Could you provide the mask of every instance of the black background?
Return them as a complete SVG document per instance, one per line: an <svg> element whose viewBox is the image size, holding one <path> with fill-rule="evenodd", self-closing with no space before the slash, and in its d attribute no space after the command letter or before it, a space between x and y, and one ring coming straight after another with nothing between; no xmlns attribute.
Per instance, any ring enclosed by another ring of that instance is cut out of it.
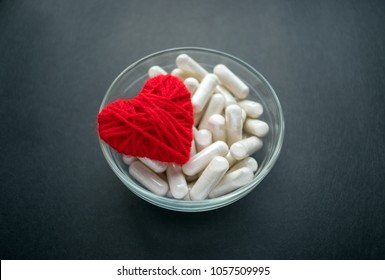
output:
<svg viewBox="0 0 385 280"><path fill-rule="evenodd" d="M19 1L1 0L0 5L0 183L0 233L0 255L2 259L378 259L385 259L385 147L385 6L383 1L93 1ZM104 159L99 147L95 121L102 98L114 78L127 66L144 56L163 49L182 46L205 47L224 51L246 61L264 75L276 91L284 111L286 130L283 150L274 168L256 190L236 203L218 210L201 213L179 213L156 207L135 196L116 177Z"/></svg>

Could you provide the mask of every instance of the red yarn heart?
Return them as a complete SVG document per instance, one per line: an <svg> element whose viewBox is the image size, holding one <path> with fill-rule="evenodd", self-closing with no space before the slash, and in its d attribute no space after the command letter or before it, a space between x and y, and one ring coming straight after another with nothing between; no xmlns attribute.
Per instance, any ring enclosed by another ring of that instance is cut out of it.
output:
<svg viewBox="0 0 385 280"><path fill-rule="evenodd" d="M152 78L148 79L141 91L134 99L119 99L106 106L97 116L99 137L116 150L121 153L138 157L145 157L164 162L174 162L178 164L183 164L187 162L190 156L191 145L193 137L192 133L193 119L193 108L191 102L191 94L180 79L170 75L159 75Z"/></svg>

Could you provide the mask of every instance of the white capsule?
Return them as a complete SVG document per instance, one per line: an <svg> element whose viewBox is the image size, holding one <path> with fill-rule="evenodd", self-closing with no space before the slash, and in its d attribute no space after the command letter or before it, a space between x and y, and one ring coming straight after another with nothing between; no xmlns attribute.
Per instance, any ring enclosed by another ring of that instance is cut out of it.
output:
<svg viewBox="0 0 385 280"><path fill-rule="evenodd" d="M233 158L230 152L228 152L225 157L228 162L230 167L234 165L237 161L234 157Z"/></svg>
<svg viewBox="0 0 385 280"><path fill-rule="evenodd" d="M213 74L207 74L203 79L199 85L196 91L192 97L191 101L194 108L194 113L198 113L202 111L205 106L212 95L215 88L218 83L218 81L217 77Z"/></svg>
<svg viewBox="0 0 385 280"><path fill-rule="evenodd" d="M218 184L209 194L209 198L215 198L231 192L251 182L254 176L252 170L247 167L242 167L242 168L226 174L221 180Z"/></svg>
<svg viewBox="0 0 385 280"><path fill-rule="evenodd" d="M248 157L240 161L235 164L231 168L228 172L229 173L234 171L243 167L247 167L251 169L254 172L256 172L258 168L258 164L256 160L255 159L251 157Z"/></svg>
<svg viewBox="0 0 385 280"><path fill-rule="evenodd" d="M242 110L238 105L234 104L227 106L225 113L226 128L227 134L227 142L230 147L233 143L234 143L242 139L242 130L243 126L242 117Z"/></svg>
<svg viewBox="0 0 385 280"><path fill-rule="evenodd" d="M129 165L134 161L136 160L136 157L131 156L127 155L123 155L122 158L123 162L127 165Z"/></svg>
<svg viewBox="0 0 385 280"><path fill-rule="evenodd" d="M186 54L180 54L176 59L176 65L181 69L184 71L192 74L200 80L202 80L208 73L205 69L189 56Z"/></svg>
<svg viewBox="0 0 385 280"><path fill-rule="evenodd" d="M212 135L210 131L206 129L200 129L194 133L194 138L197 152L199 152L211 144L212 144Z"/></svg>
<svg viewBox="0 0 385 280"><path fill-rule="evenodd" d="M169 186L171 192L173 197L177 199L181 199L185 197L188 192L188 189L186 180L183 173L182 172L181 166L176 164L169 164L166 172Z"/></svg>
<svg viewBox="0 0 385 280"><path fill-rule="evenodd" d="M135 161L130 165L129 170L129 174L135 178L138 181L145 187L152 192L158 195L163 196L167 194L169 188L167 182L165 181L159 176L141 162L139 161Z"/></svg>
<svg viewBox="0 0 385 280"><path fill-rule="evenodd" d="M269 127L267 123L263 121L255 119L247 119L244 125L244 131L248 133L259 137L263 137L268 133L269 129Z"/></svg>
<svg viewBox="0 0 385 280"><path fill-rule="evenodd" d="M237 98L242 99L246 98L249 94L249 90L248 86L223 64L220 64L215 66L213 71L215 75L219 78L220 82L234 94Z"/></svg>
<svg viewBox="0 0 385 280"><path fill-rule="evenodd" d="M154 160L144 157L139 157L138 159L155 172L157 173L161 173L165 171L167 168L168 164L164 162L159 162L161 161Z"/></svg>
<svg viewBox="0 0 385 280"><path fill-rule="evenodd" d="M223 111L225 103L225 100L222 94L218 93L214 93L211 97L207 107L199 125L199 129L207 129L208 127L208 122L210 117L214 114L219 114Z"/></svg>
<svg viewBox="0 0 385 280"><path fill-rule="evenodd" d="M223 156L227 154L228 152L228 147L226 143L222 141L218 141L214 143L205 148L189 159L189 161L185 164L182 167L183 172L187 175L192 176L198 173L204 169L213 157L218 156Z"/></svg>
<svg viewBox="0 0 385 280"><path fill-rule="evenodd" d="M213 114L209 119L208 124L208 129L211 131L212 135L213 142L219 141L223 141L226 142L226 137L225 122L225 118L221 115L217 114Z"/></svg>
<svg viewBox="0 0 385 280"><path fill-rule="evenodd" d="M185 79L184 82L185 85L192 95L193 94L194 94L199 85L199 84L198 80L192 77L189 77Z"/></svg>
<svg viewBox="0 0 385 280"><path fill-rule="evenodd" d="M228 161L223 157L217 156L212 159L190 191L190 196L191 200L202 200L206 198L212 190L218 183L227 171L229 167Z"/></svg>
<svg viewBox="0 0 385 280"><path fill-rule="evenodd" d="M263 144L262 140L254 136L253 136L246 138L239 141L231 145L230 151L232 156L237 160L241 160L251 155L255 152L262 148Z"/></svg>
<svg viewBox="0 0 385 280"><path fill-rule="evenodd" d="M178 68L176 68L171 71L171 75L172 75L179 78L179 79L183 81L187 78L189 77L188 73L187 73L182 70Z"/></svg>
<svg viewBox="0 0 385 280"><path fill-rule="evenodd" d="M238 104L239 106L246 111L248 117L251 118L256 118L260 117L263 113L263 108L261 104L260 103L249 100L242 100L238 102Z"/></svg>
<svg viewBox="0 0 385 280"><path fill-rule="evenodd" d="M148 76L151 78L155 76L163 74L162 75L168 74L167 73L164 69L159 66L153 66L149 68L148 72Z"/></svg>
<svg viewBox="0 0 385 280"><path fill-rule="evenodd" d="M218 85L215 90L215 92L220 93L222 94L225 99L225 107L226 107L232 104L236 104L237 103L233 95L226 89L223 86L219 85Z"/></svg>

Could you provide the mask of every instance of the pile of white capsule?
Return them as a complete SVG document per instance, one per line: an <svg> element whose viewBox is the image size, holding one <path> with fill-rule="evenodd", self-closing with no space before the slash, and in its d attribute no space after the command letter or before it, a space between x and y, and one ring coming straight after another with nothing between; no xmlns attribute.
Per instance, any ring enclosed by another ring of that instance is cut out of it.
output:
<svg viewBox="0 0 385 280"><path fill-rule="evenodd" d="M150 191L160 196L165 196L176 199L191 200L201 200L218 197L233 191L251 182L258 167L257 161L251 156L262 148L263 143L261 139L268 133L269 127L267 123L258 119L263 114L263 108L260 103L246 99L249 93L249 88L245 83L223 64L216 65L212 73L208 73L204 68L188 55L182 54L176 58L176 68L170 73L181 79L192 94L191 100L194 110L194 122L193 133L194 137L191 149L191 156L188 162L182 166L177 164L160 162L146 158L139 158L123 155L123 160L129 167L129 174ZM152 66L148 72L149 78L161 74L167 74L167 72L159 66Z"/></svg>

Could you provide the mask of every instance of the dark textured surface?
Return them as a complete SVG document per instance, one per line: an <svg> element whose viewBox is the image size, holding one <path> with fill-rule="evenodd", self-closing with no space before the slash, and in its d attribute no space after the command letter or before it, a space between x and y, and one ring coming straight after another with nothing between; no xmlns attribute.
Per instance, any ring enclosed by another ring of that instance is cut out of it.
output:
<svg viewBox="0 0 385 280"><path fill-rule="evenodd" d="M247 259L385 259L385 32L385 5L382 1L195 1L36 1L1 0L0 5L0 212L0 258L6 259ZM107 88L115 77L127 66L138 59L155 51L178 46L196 46L217 49L241 58L260 71L275 88L283 107L286 124L285 140L281 156L272 171L257 189L241 200L222 209L204 213L178 213L155 207L135 196L115 176L104 159L98 145L95 122L97 111Z"/></svg>

